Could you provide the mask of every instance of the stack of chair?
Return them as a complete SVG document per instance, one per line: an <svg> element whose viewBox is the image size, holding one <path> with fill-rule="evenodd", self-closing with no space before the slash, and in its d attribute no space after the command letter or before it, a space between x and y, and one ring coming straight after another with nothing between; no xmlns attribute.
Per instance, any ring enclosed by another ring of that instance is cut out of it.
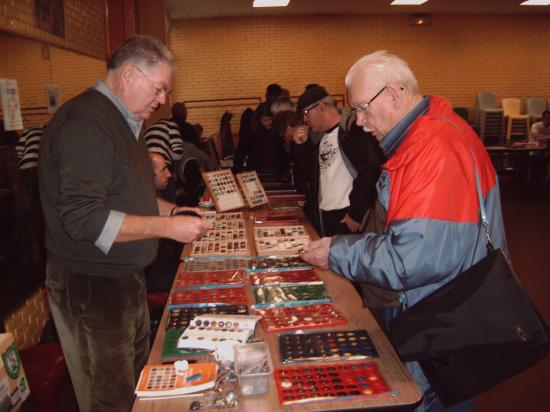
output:
<svg viewBox="0 0 550 412"><path fill-rule="evenodd" d="M527 139L529 135L530 115L526 114L521 114L521 104L520 99L514 98L506 98L502 100L502 106L506 120L506 140L516 139L517 140Z"/></svg>
<svg viewBox="0 0 550 412"><path fill-rule="evenodd" d="M475 126L479 133L480 137L484 142L487 145L497 144L502 142L504 122L504 111L496 106L496 93L489 91L483 91L476 94L476 119Z"/></svg>
<svg viewBox="0 0 550 412"><path fill-rule="evenodd" d="M531 97L526 100L526 112L530 117L530 123L531 125L536 122L540 121L542 118L542 114L546 109L546 103L545 99L538 97Z"/></svg>

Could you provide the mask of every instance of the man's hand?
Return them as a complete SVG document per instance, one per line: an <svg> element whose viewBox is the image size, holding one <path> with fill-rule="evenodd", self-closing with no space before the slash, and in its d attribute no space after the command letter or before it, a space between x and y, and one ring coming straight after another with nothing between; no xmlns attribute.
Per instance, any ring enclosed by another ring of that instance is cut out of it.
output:
<svg viewBox="0 0 550 412"><path fill-rule="evenodd" d="M307 126L303 125L295 128L294 128L292 137L293 141L297 144L302 144L306 142L308 138L309 133L309 129Z"/></svg>
<svg viewBox="0 0 550 412"><path fill-rule="evenodd" d="M182 215L170 216L140 216L127 214L117 235L115 242L123 242L146 239L157 238L169 238L179 242L186 243L192 242L206 233L206 231L213 228L213 224L205 219L199 217Z"/></svg>
<svg viewBox="0 0 550 412"><path fill-rule="evenodd" d="M311 242L305 246L302 252L301 257L306 262L319 267L322 269L328 269L328 258L332 237L324 237L319 240Z"/></svg>
<svg viewBox="0 0 550 412"><path fill-rule="evenodd" d="M358 232L360 228L360 223L355 221L355 220L350 217L349 214L346 214L342 220L339 222L346 224L348 228L349 228L351 232Z"/></svg>
<svg viewBox="0 0 550 412"><path fill-rule="evenodd" d="M174 216L169 219L167 230L167 237L182 243L189 243L203 236L208 230L213 228L213 224L205 219L189 216Z"/></svg>

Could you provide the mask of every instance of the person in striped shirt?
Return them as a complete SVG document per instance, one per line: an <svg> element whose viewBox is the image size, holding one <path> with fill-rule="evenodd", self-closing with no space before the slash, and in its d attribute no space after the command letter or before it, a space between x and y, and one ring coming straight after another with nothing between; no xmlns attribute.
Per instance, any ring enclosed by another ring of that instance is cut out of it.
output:
<svg viewBox="0 0 550 412"><path fill-rule="evenodd" d="M172 176L176 176L176 169L178 162L182 157L183 153L183 140L181 136L179 127L173 117L170 119L162 119L150 125L145 131L144 136L149 153L157 153L163 156L166 161L168 170L170 171ZM174 180L170 179L166 188L159 193L159 197L172 202L176 202L176 189Z"/></svg>
<svg viewBox="0 0 550 412"><path fill-rule="evenodd" d="M16 146L16 152L19 159L19 168L22 170L34 168L37 168L38 164L38 160L40 143L44 128L42 127L32 127L25 130L20 137Z"/></svg>
<svg viewBox="0 0 550 412"><path fill-rule="evenodd" d="M181 159L183 151L183 142L178 125L173 119L162 119L150 125L145 131L144 136L149 152L158 153L165 158L171 171L179 159Z"/></svg>
<svg viewBox="0 0 550 412"><path fill-rule="evenodd" d="M32 270L27 270L27 284L32 285L43 280L46 255L44 245L44 222L38 188L38 166L40 143L44 131L44 127L32 127L23 131L15 147L19 162L17 193L18 204L17 211L17 216L20 245L20 260Z"/></svg>

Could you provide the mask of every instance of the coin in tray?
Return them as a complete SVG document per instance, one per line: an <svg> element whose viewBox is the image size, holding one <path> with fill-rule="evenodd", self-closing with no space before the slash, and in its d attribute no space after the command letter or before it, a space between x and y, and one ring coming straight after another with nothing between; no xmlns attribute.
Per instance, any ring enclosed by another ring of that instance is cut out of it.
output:
<svg viewBox="0 0 550 412"><path fill-rule="evenodd" d="M249 261L249 266L247 271L254 272L262 272L284 270L286 271L291 270L303 270L312 268L312 266L305 262L297 255L287 256L268 256L256 258Z"/></svg>
<svg viewBox="0 0 550 412"><path fill-rule="evenodd" d="M322 281L313 270L293 270L291 271L261 272L249 273L249 283L253 286L273 284L283 284L306 283L313 284L317 283L321 285Z"/></svg>
<svg viewBox="0 0 550 412"><path fill-rule="evenodd" d="M290 254L299 253L310 241L310 237L282 237L278 238L274 238L256 239L255 242L258 255L265 255Z"/></svg>
<svg viewBox="0 0 550 412"><path fill-rule="evenodd" d="M296 306L282 307L274 307L257 309L257 313L262 316L261 323L265 332L277 332L289 330L304 329L314 329L345 324L347 323L347 319L330 303L322 303L320 304L312 304Z"/></svg>
<svg viewBox="0 0 550 412"><path fill-rule="evenodd" d="M375 362L367 360L368 361L331 364L321 364L310 366L284 367L275 369L275 380L280 403L286 405L316 401L357 400L391 396L391 391L379 371Z"/></svg>
<svg viewBox="0 0 550 412"><path fill-rule="evenodd" d="M366 330L341 330L325 332L295 333L296 334L289 333L279 336L279 345L282 363L287 363L305 361L309 361L330 360L334 361L345 360L354 360L378 357L378 354L368 333Z"/></svg>
<svg viewBox="0 0 550 412"><path fill-rule="evenodd" d="M173 287L176 289L205 286L211 287L215 287L219 285L236 285L245 283L245 278L243 270L234 270L232 271L182 272L179 272L176 277Z"/></svg>
<svg viewBox="0 0 550 412"><path fill-rule="evenodd" d="M210 256L206 257L185 257L184 262L185 272L208 272L221 271L245 269L249 269L251 262L251 258L247 257L231 257Z"/></svg>
<svg viewBox="0 0 550 412"><path fill-rule="evenodd" d="M206 289L182 289L173 291L168 300L167 305L170 307L185 306L201 304L205 304L205 305L213 303L218 304L247 304L246 290L245 290L244 286L239 286L235 287L218 288Z"/></svg>

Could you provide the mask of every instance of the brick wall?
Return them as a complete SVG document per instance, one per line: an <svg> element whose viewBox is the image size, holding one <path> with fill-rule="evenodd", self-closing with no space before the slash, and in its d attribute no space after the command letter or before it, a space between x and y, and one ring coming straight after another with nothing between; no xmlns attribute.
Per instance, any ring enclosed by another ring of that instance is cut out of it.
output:
<svg viewBox="0 0 550 412"><path fill-rule="evenodd" d="M544 63L543 38L550 38L550 16L531 16L433 15L430 27L415 27L408 25L408 15L375 15L346 17L337 16L278 18L243 18L178 20L171 23L168 43L175 55L178 68L173 83L174 94L171 101L262 97L268 83L277 82L288 88L293 96L298 96L303 90L304 85L311 82L321 83L333 94L344 94L343 79L349 67L361 55L382 48L395 52L407 60L417 75L424 93L445 95L454 105L468 107L472 121L476 91L494 89L499 99L506 97L550 96L550 66ZM60 86L62 102L71 97L103 75L104 60L50 46L50 61L42 58L42 43L4 34L0 38L0 77L18 79L23 107L44 106L44 85L52 83ZM224 101L227 106L211 108L192 108L203 103L190 104L189 121L203 124L206 135L217 133L224 109L233 112L232 129L237 132L240 114L246 106L237 102ZM13 7L29 6L33 1L0 1L0 22ZM90 8L97 11L100 0L66 0L66 13L75 4L82 4L82 10ZM90 47L100 44L104 50L104 37L98 35L98 42L89 42ZM105 30L100 24L96 24L99 33ZM24 119L33 124L36 119Z"/></svg>
<svg viewBox="0 0 550 412"><path fill-rule="evenodd" d="M105 4L105 0L64 0L65 36L62 38L37 28L34 12L34 0L0 0L0 29L9 32L42 41L98 58L105 59L106 53Z"/></svg>
<svg viewBox="0 0 550 412"><path fill-rule="evenodd" d="M49 117L45 112L45 86L50 83L59 86L62 103L91 84L104 73L106 52L105 0L64 0L65 36L62 38L37 28L34 12L34 0L0 0L0 29L6 33L0 33L0 78L16 79L18 83L24 126L28 127L43 124Z"/></svg>
<svg viewBox="0 0 550 412"><path fill-rule="evenodd" d="M350 66L361 56L378 49L388 49L407 60L418 77L423 93L444 95L456 106L466 106L472 119L476 92L483 90L494 90L498 98L539 96L550 97L550 65L545 63L544 40L550 38L550 16L512 15L433 15L431 27L410 27L407 15L342 16L275 18L238 18L183 20L172 21L169 33L169 46L175 55L178 67L173 84L174 93L173 100L189 100L263 96L267 84L277 82L289 89L292 96L298 96L308 82L320 83L335 95L344 93L343 80ZM196 109L190 108L188 121L202 123L207 135L218 131L220 119L224 109ZM228 107L234 114L232 128L236 133L242 107Z"/></svg>
<svg viewBox="0 0 550 412"><path fill-rule="evenodd" d="M45 85L52 84L59 86L61 102L64 102L82 91L86 87L94 84L96 79L102 78L105 71L105 61L57 47L50 46L47 52L49 58L44 58L43 43L17 36L0 33L0 50L10 58L0 60L0 78L16 79L18 83L20 101L23 115L24 127L29 127L43 124L50 117L46 114Z"/></svg>
<svg viewBox="0 0 550 412"><path fill-rule="evenodd" d="M47 294L45 288L41 287L33 295L26 299L23 303L4 320L6 332L12 332L19 351L38 344L46 323L50 317L50 313Z"/></svg>

